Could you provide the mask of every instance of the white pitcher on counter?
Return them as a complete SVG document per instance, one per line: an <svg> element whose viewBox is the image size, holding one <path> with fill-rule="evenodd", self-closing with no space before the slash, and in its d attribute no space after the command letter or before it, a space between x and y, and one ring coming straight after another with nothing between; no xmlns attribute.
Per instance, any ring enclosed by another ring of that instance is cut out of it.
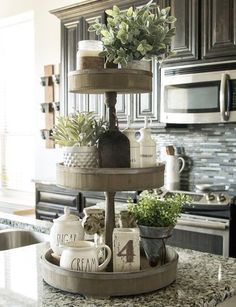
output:
<svg viewBox="0 0 236 307"><path fill-rule="evenodd" d="M183 170L185 166L185 161L182 157L174 155L174 150L173 146L166 146L166 152L167 154L165 160L166 161L165 168L165 188L168 190L179 190L180 188L180 174Z"/></svg>

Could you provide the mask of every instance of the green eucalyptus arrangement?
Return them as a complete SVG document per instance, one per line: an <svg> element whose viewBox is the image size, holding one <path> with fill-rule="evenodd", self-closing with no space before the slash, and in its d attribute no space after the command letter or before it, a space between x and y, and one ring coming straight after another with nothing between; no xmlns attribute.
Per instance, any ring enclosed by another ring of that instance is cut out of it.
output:
<svg viewBox="0 0 236 307"><path fill-rule="evenodd" d="M81 112L77 112L66 116L59 116L57 122L53 130L52 137L56 144L63 146L94 146L96 143L100 135L106 131L108 126L107 122L102 119L96 120L94 113L92 112L85 113Z"/></svg>
<svg viewBox="0 0 236 307"><path fill-rule="evenodd" d="M100 23L97 21L89 27L88 31L92 32L95 31L97 35L101 35L101 39L104 46L104 51L100 55L106 57L106 61L125 66L131 61L144 59L148 60L155 59L160 61L173 54L170 48L172 38L175 34L175 27L170 28L170 24L174 23L177 19L173 16L169 16L170 7L160 9L158 5L152 1L143 6L136 8L131 7L126 11L121 11L115 4L112 9L107 9L106 13L108 16L107 21L107 25Z"/></svg>
<svg viewBox="0 0 236 307"><path fill-rule="evenodd" d="M183 205L187 203L190 205L192 200L188 195L180 194L175 194L172 196L168 197L163 200L159 198L157 193L154 189L150 191L146 190L139 195L138 203L136 205L130 198L128 201L128 212L134 219L138 225L148 226L153 227L160 227L175 226L177 220L181 213Z"/></svg>

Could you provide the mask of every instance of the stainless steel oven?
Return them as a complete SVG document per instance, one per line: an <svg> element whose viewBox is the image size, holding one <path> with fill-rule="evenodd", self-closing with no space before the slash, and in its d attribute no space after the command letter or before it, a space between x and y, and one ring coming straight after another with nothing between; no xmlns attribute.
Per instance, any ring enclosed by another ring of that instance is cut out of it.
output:
<svg viewBox="0 0 236 307"><path fill-rule="evenodd" d="M210 217L189 215L187 214L182 214L181 218L178 221L171 238L168 240L168 244L190 249L217 254L225 256L229 256L229 235L230 237L229 228L229 219L212 218Z"/></svg>
<svg viewBox="0 0 236 307"><path fill-rule="evenodd" d="M161 96L160 121L166 123L184 124L207 123L236 122L236 62L225 62L223 63L201 64L188 66L168 67L164 67L161 71Z"/></svg>
<svg viewBox="0 0 236 307"><path fill-rule="evenodd" d="M236 240L234 239L236 235L236 211L235 198L231 196L226 192L206 192L201 193L180 191L168 191L164 189L159 189L159 197L164 198L170 196L174 193L183 193L192 197L193 201L193 207L184 206L182 215L178 220L178 222L174 229L173 234L168 240L167 244L179 247L185 248L227 256L236 257Z"/></svg>

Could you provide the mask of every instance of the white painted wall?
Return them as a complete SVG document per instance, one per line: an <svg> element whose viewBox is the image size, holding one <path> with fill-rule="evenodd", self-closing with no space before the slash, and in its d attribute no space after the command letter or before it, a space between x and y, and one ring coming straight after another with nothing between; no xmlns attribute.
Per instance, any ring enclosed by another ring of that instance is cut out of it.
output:
<svg viewBox="0 0 236 307"><path fill-rule="evenodd" d="M35 120L36 126L31 128L35 129L36 135L36 143L35 154L36 158L35 173L35 179L52 181L55 180L55 176L56 162L61 159L61 150L57 149L45 149L45 145L40 135L40 129L44 128L44 116L40 109L40 103L42 103L43 95L43 89L40 85L40 78L43 74L43 66L49 64L55 64L60 62L60 20L56 17L48 12L53 9L81 2L82 0L19 0L0 0L0 19L23 13L27 11L33 11L35 19L35 98L36 118Z"/></svg>

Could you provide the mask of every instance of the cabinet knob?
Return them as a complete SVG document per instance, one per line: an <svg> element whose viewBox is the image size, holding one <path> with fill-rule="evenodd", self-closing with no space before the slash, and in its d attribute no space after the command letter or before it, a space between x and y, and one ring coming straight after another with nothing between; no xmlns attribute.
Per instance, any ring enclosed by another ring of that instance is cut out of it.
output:
<svg viewBox="0 0 236 307"><path fill-rule="evenodd" d="M219 193L218 197L217 195L217 200L220 202L224 202L226 199L225 195L223 193Z"/></svg>
<svg viewBox="0 0 236 307"><path fill-rule="evenodd" d="M213 201L215 199L215 195L212 193L207 193L206 196L206 200L209 201Z"/></svg>

